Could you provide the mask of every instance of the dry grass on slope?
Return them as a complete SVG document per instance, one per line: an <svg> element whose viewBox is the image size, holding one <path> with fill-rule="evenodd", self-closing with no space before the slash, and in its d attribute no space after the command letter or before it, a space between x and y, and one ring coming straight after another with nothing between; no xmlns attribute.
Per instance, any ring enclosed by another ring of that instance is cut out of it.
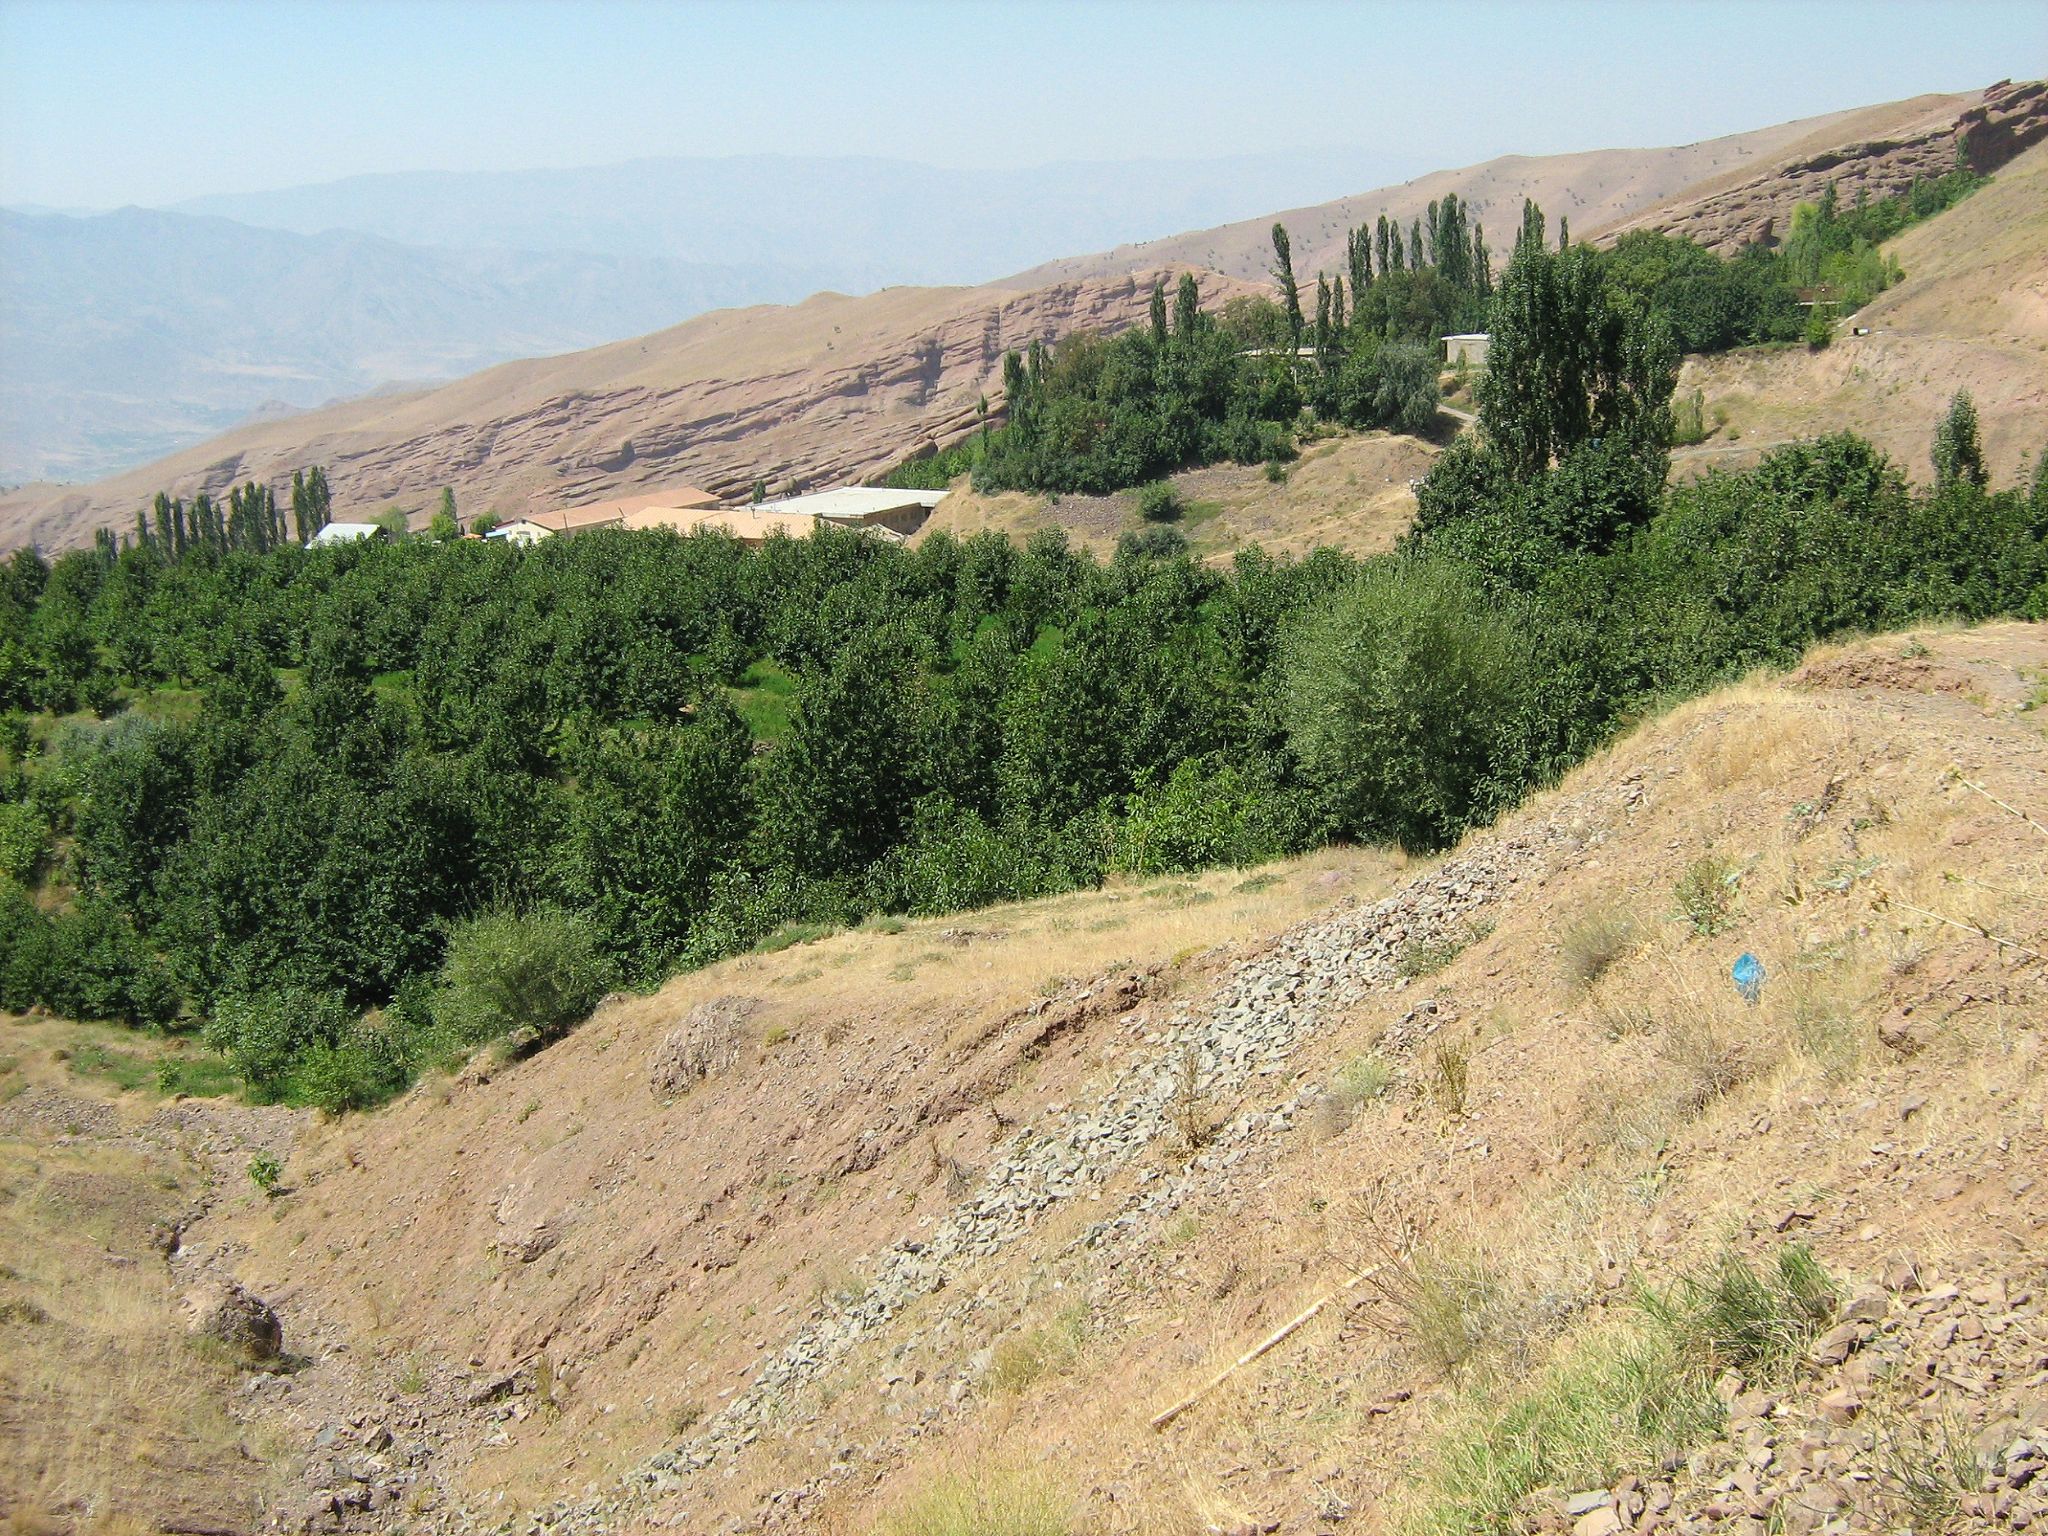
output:
<svg viewBox="0 0 2048 1536"><path fill-rule="evenodd" d="M55 1053L118 1041L143 1053L152 1049L110 1029L11 1019L0 1025L0 1517L17 1536L124 1536L157 1530L222 1531L254 1529L267 1476L225 1405L238 1382L233 1366L193 1345L168 1271L147 1240L151 1225L179 1217L205 1180L197 1161L134 1133L147 1111L141 1094L112 1101L65 1070Z"/></svg>
<svg viewBox="0 0 2048 1536"><path fill-rule="evenodd" d="M1532 1383L1573 1404L1594 1389L1571 1363L1631 1323L1631 1280L1666 1284L1733 1247L1763 1265L1795 1234L1836 1277L1870 1277L1908 1256L1944 1276L2019 1275L2048 1240L2019 1183L2048 1160L2040 963L1983 935L2047 951L2048 837L2002 807L2048 803L2042 698L2048 631L2009 625L1886 637L1818 652L1792 677L1760 679L1672 710L1437 862L1348 853L795 942L609 1005L571 1038L514 1067L424 1086L394 1109L311 1132L290 1161L290 1198L228 1204L200 1239L245 1246L237 1266L319 1363L279 1387L275 1422L302 1433L361 1412L432 1429L438 1478L461 1503L515 1521L560 1498L606 1500L559 1530L715 1529L749 1518L775 1530L1048 1533L1463 1526L1461 1510L1515 1508L1526 1489L1461 1483L1436 1448L1487 1439ZM1107 1150L999 1234L955 1250L937 1286L869 1307L896 1259L942 1238L1040 1147L1094 1146L1137 1098L1167 1083L1164 1112L1134 1147ZM672 1099L650 1088L651 1057L696 1004L746 998L731 1065ZM1158 1432L1148 1423L1353 1273L1372 1274ZM1187 1048L1226 994L1238 1040L1294 1015L1278 1053L1200 1063ZM797 1377L768 1375L817 1326L858 1318ZM1603 1476L1637 1452L1618 1438L1554 1463ZM1771 972L1755 1007L1736 996L1728 966L1747 949ZM743 1424L706 1467L648 1459ZM1655 1361L1598 1389L1639 1404L1659 1382ZM1310 996L1318 972L1349 971L1360 987ZM482 1403L473 1386L516 1373L526 1384ZM2020 1379L1960 1411L2003 1412Z"/></svg>
<svg viewBox="0 0 2048 1536"><path fill-rule="evenodd" d="M1539 1390L1580 1408L1641 1402L1677 1387L1677 1364L1587 1367L1628 1322L1631 1275L1660 1284L1713 1263L1729 1243L1767 1268L1787 1240L1805 1239L1846 1287L1911 1258L1927 1275L1963 1282L2032 1273L2048 1224L2014 1202L2048 1158L2040 961L1977 932L2048 950L2048 838L1952 776L1951 767L2015 807L2048 802L2040 697L2048 634L2033 626L1875 640L1818 654L1790 680L1761 681L1687 705L1618 746L1475 844L1550 823L1564 849L1442 968L1316 1034L1270 1091L1314 1095L1375 1058L1392 1070L1386 1090L1187 1180L1181 1200L1131 1244L1106 1254L1046 1252L1011 1335L1024 1338L1085 1298L1082 1357L958 1424L835 1528L861 1530L873 1509L912 1507L929 1480L976 1465L1061 1467L1076 1530L1323 1529L1345 1517L1375 1528L1449 1529L1518 1489L1478 1489L1438 1453L1477 1434L1480 1465L1512 1460L1513 1409ZM1352 1272L1390 1266L1156 1435L1145 1422ZM1605 1414L1548 1421L1587 1479L1651 1472ZM1985 1401L1940 1384L1899 1410L1996 1425L2043 1385L2020 1376ZM1756 1007L1736 996L1727 968L1746 949L1771 971ZM1812 1411L1802 1367L1786 1367L1786 1391ZM1453 1103L1443 1081L1454 1058L1465 1081Z"/></svg>
<svg viewBox="0 0 2048 1536"><path fill-rule="evenodd" d="M513 1512L616 1477L726 1404L777 1346L823 1302L860 1295L882 1250L942 1216L995 1146L1060 1103L1095 1071L1100 1030L1130 1004L1112 985L1090 999L1084 982L1107 972L1147 997L1200 986L1245 934L1266 934L1399 866L1388 854L1339 850L1275 869L1164 879L929 921L884 921L735 959L675 981L652 997L615 999L571 1037L519 1065L424 1085L392 1109L311 1131L287 1169L297 1194L271 1203L245 1192L209 1229L249 1248L241 1278L279 1301L286 1326L321 1363L281 1387L275 1411L307 1438L342 1413L427 1414L445 1445L437 1467L458 1498ZM742 998L733 1065L671 1100L650 1088L650 1065L668 1034L701 1003ZM460 1407L469 1382L519 1370L547 1378L510 1420ZM813 1452L768 1445L718 1497L739 1503Z"/></svg>
<svg viewBox="0 0 2048 1536"><path fill-rule="evenodd" d="M1409 482L1426 474L1438 450L1425 440L1383 433L1333 432L1305 445L1302 455L1275 480L1263 466L1217 465L1170 476L1188 509L1176 525L1197 557L1220 562L1245 545L1259 544L1272 553L1300 556L1325 545L1364 556L1389 550L1411 522L1416 501ZM1074 544L1106 557L1124 534L1143 528L1134 494L1048 497L1019 492L976 494L963 479L928 521L920 537L942 529L962 538L987 529L1003 532L1020 543L1041 528L1062 528Z"/></svg>

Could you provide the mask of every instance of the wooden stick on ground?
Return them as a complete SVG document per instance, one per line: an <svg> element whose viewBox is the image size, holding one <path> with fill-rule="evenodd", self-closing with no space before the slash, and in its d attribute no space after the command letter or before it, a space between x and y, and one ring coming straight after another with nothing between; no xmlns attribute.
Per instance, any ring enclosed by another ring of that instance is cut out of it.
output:
<svg viewBox="0 0 2048 1536"><path fill-rule="evenodd" d="M1180 1415L1238 1370L1252 1363L1276 1347L1317 1315L1332 1301L1341 1296L1378 1271L1381 1266L1374 1265L1355 1274L1278 1328L1191 1393L1151 1419L1151 1428L1161 1432Z"/></svg>
<svg viewBox="0 0 2048 1536"><path fill-rule="evenodd" d="M2008 813L2025 822L2043 835L2048 837L2048 827L1993 794L1981 785L1969 779L1958 770L1952 770L1957 781Z"/></svg>
<svg viewBox="0 0 2048 1536"><path fill-rule="evenodd" d="M1982 938L1996 946L2039 960L2048 960L2048 955L1993 932L1982 923L1964 921L1908 903L1880 889L1877 905L1880 911L1888 904L1894 904L1905 910Z"/></svg>

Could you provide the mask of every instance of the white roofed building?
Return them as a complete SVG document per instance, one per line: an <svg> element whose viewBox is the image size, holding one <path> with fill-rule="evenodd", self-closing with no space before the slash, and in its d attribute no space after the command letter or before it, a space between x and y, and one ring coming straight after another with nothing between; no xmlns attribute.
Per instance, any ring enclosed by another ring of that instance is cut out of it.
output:
<svg viewBox="0 0 2048 1536"><path fill-rule="evenodd" d="M330 522L319 529L305 542L308 549L351 543L367 539L381 539L386 537L386 530L377 524L361 522Z"/></svg>
<svg viewBox="0 0 2048 1536"><path fill-rule="evenodd" d="M840 527L878 528L906 537L918 531L947 492L936 490L914 490L859 486L848 487L767 501L759 504L758 511L809 516Z"/></svg>

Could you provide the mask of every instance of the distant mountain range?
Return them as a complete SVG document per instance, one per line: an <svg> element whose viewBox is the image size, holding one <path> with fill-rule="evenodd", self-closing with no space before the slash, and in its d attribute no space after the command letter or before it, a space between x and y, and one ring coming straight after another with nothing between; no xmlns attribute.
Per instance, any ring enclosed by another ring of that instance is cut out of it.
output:
<svg viewBox="0 0 2048 1536"><path fill-rule="evenodd" d="M716 266L669 259L492 250L429 250L343 230L309 237L181 213L128 209L90 217L0 214L0 481L88 478L186 446L256 415L307 408L400 382L438 382L517 357L573 350L666 326L677 316L764 299L795 300L825 284L830 274L793 265Z"/></svg>
<svg viewBox="0 0 2048 1536"><path fill-rule="evenodd" d="M715 308L797 300L820 289L862 293L890 284L979 282L1061 254L1238 216L1299 196L1328 196L1384 177L1387 161L1331 153L1209 161L1056 165L1009 172L966 172L874 159L643 160L611 167L503 173L403 173L101 214L8 211L0 223L0 483L87 480L170 452L246 420L406 384L446 381L502 361L579 349L663 328Z"/></svg>

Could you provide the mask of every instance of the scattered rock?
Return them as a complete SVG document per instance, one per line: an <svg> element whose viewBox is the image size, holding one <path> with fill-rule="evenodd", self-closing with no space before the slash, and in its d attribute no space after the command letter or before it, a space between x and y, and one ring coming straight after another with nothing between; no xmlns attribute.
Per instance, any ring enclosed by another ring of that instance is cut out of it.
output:
<svg viewBox="0 0 2048 1536"><path fill-rule="evenodd" d="M192 1332L218 1341L252 1363L268 1363L279 1359L282 1346L282 1327L276 1314L268 1304L233 1280L212 1282L187 1296L185 1304L190 1315Z"/></svg>
<svg viewBox="0 0 2048 1536"><path fill-rule="evenodd" d="M668 1098L682 1094L696 1084L731 1068L738 1058L741 1025L758 1007L757 999L729 994L693 1007L655 1049L649 1063L649 1086L657 1097Z"/></svg>

